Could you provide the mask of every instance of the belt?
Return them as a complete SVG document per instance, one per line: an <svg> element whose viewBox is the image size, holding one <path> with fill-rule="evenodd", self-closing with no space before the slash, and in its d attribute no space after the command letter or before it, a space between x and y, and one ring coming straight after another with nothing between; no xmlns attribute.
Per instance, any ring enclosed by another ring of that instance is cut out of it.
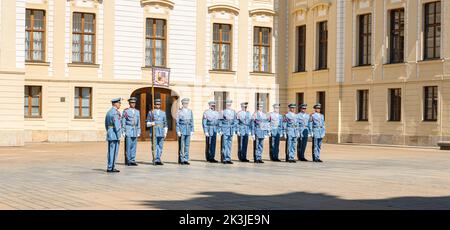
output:
<svg viewBox="0 0 450 230"><path fill-rule="evenodd" d="M109 126L107 127L109 128L113 128L115 127L111 125Z"/></svg>
<svg viewBox="0 0 450 230"><path fill-rule="evenodd" d="M313 128L323 128L323 126L313 126Z"/></svg>

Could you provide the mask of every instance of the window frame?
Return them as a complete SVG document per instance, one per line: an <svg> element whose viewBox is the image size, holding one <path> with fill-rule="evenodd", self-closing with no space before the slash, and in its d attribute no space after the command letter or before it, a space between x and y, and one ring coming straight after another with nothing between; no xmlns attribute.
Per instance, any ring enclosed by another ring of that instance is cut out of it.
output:
<svg viewBox="0 0 450 230"><path fill-rule="evenodd" d="M326 110L326 91L317 91L316 94L316 101L321 104L321 113L324 117L325 120L326 114L325 116ZM323 98L322 96L323 94Z"/></svg>
<svg viewBox="0 0 450 230"><path fill-rule="evenodd" d="M368 14L364 14L358 15L358 30L359 28L358 35L358 66L368 66L372 65L372 57L371 59L372 51L372 14L370 13L366 13ZM366 29L367 33L363 33L364 29ZM364 40L367 43L363 43ZM363 51L365 51L366 49L367 53ZM366 44L366 46L363 45Z"/></svg>
<svg viewBox="0 0 450 230"><path fill-rule="evenodd" d="M442 55L441 50L442 46L442 2L440 1L436 1L432 2L428 2L423 4L423 13L424 17L423 22L423 60L432 60L441 59ZM431 27L432 30L434 35L433 38L433 55L429 57L427 52L428 46L428 40L427 33ZM434 6L434 14L433 16L434 22L433 24L429 23L428 15L428 10L430 6ZM436 10L438 9L437 5L439 4L439 12L441 20L441 21L437 22L437 15ZM437 30L438 31L438 27L440 31L440 35L439 38L440 42L439 46L436 45L438 45L436 41L438 37L436 34ZM435 54L439 53L439 55Z"/></svg>
<svg viewBox="0 0 450 230"><path fill-rule="evenodd" d="M435 86L424 86L423 89L423 101L423 121L428 122L434 122L438 121L439 110L439 90L438 86L433 85ZM433 93L431 100L433 101L431 102L432 118L428 117L428 112L429 106L428 102L429 96L428 98L429 89L432 89L432 95Z"/></svg>
<svg viewBox="0 0 450 230"><path fill-rule="evenodd" d="M147 43L147 39L149 39L153 43L151 64L147 66L147 63L145 59L145 68L146 67L153 67L166 68L167 66L167 21L166 19L156 18L146 18L145 39L146 45ZM163 50L164 56L163 60L163 65L160 66L156 65L156 41L159 41L163 41L164 47L164 52ZM161 21L164 23L163 30L163 37L158 37L156 32L157 28L157 21ZM153 21L153 27L152 36L148 36L147 33L147 29L149 21ZM145 58L146 60L147 59L147 53L145 53ZM145 44L145 49L147 49L147 47Z"/></svg>
<svg viewBox="0 0 450 230"><path fill-rule="evenodd" d="M74 89L74 119L92 119L93 115L92 114L93 92L93 88L92 87L88 87L76 86ZM85 88L89 89L90 94L89 95L89 116L83 116L82 113L83 106L82 105L82 98L83 100L82 93L83 89L85 89ZM78 99L79 101L78 106L78 110L80 115L78 116L75 115L76 110L75 99L76 92L77 90L79 91L78 94Z"/></svg>
<svg viewBox="0 0 450 230"><path fill-rule="evenodd" d="M299 112L301 111L301 107L298 105L306 103L305 102L305 93L303 92L296 92L296 99L297 109L298 107L297 111Z"/></svg>
<svg viewBox="0 0 450 230"><path fill-rule="evenodd" d="M42 100L43 102L42 93L42 86L34 85L25 85L24 88L25 93L28 93L28 99L27 97L28 103L28 108L27 114L24 114L24 118L42 118ZM32 115L32 106L33 108L32 101L33 97L32 93L32 89L35 87L38 87L39 89L39 115ZM25 98L25 95L24 96ZM25 108L25 105L24 106Z"/></svg>
<svg viewBox="0 0 450 230"><path fill-rule="evenodd" d="M216 111L221 112L219 111L223 111L226 107L226 100L228 100L230 96L230 93L227 91L214 91L214 100L216 104ZM222 97L222 101L220 101L216 98L218 97Z"/></svg>
<svg viewBox="0 0 450 230"><path fill-rule="evenodd" d="M97 39L96 31L97 27L96 22L96 15L95 13L85 12L73 12L72 17L72 63L81 64L88 64L88 65L97 63L96 62L97 55L96 48L96 37ZM84 49L83 49L85 41L84 40L84 35L89 35L93 36L92 49L92 62L86 62L84 59ZM80 61L73 61L73 41L74 34L79 34L80 36ZM93 17L93 31L92 33L84 31L85 25L85 15L92 15ZM81 14L81 32L78 32L74 31L73 24L75 20L75 14Z"/></svg>
<svg viewBox="0 0 450 230"><path fill-rule="evenodd" d="M318 60L317 66L317 70L324 70L328 69L328 21L322 21L317 23L318 29L317 28L318 34L318 57L317 62Z"/></svg>
<svg viewBox="0 0 450 230"><path fill-rule="evenodd" d="M268 93L262 93L256 92L255 95L255 111L259 110L258 109L258 103L263 101L260 99L265 98L265 103L263 107L263 111L264 113L268 113L270 109L270 94Z"/></svg>
<svg viewBox="0 0 450 230"><path fill-rule="evenodd" d="M297 36L297 53L296 57L297 59L296 68L296 72L306 72L306 42L307 44L306 37L306 32L307 30L306 25L300 25L302 26L297 26L297 32L296 30Z"/></svg>
<svg viewBox="0 0 450 230"><path fill-rule="evenodd" d="M369 121L369 103L370 98L369 91L368 89L359 89L361 90L357 90L357 121L365 122ZM365 103L365 107L364 105Z"/></svg>
<svg viewBox="0 0 450 230"><path fill-rule="evenodd" d="M213 71L232 71L233 46L232 44L233 42L233 26L232 24L220 23L213 23L213 31L212 35L213 37L212 41L213 47L215 43L219 45L219 49L218 53L219 55L218 64L218 68L214 68L213 64L211 65ZM223 43L230 46L230 51L228 63L229 68L227 69L222 69L221 67L223 62L222 57L222 47ZM230 28L230 41L223 41L223 35L222 37L223 32L223 28L221 28L225 26L229 26ZM215 25L219 25L219 39L218 41L214 40L214 31ZM212 54L212 61L215 59L214 54Z"/></svg>
<svg viewBox="0 0 450 230"><path fill-rule="evenodd" d="M271 27L267 27L255 26L253 32L253 48L259 47L258 48L259 52L258 65L259 69L255 69L253 64L253 72L260 73L271 73L272 69L271 67L272 65L272 47L271 42L272 44L272 29ZM262 49L264 48L268 48L268 68L267 72L262 70L263 64L262 59L263 55L262 54ZM264 45L263 42L263 29L268 29L268 36L269 42L268 40L268 45ZM258 39L259 43L255 45L255 38L257 30L258 28L258 35L259 33ZM252 54L255 55L254 53ZM254 48L253 51L254 52Z"/></svg>
<svg viewBox="0 0 450 230"><path fill-rule="evenodd" d="M25 56L25 61L31 63L42 63L46 61L46 54L47 56L46 49L46 11L42 9L27 8L26 11L30 11L30 26L28 29L25 25L25 33L29 32L30 33L30 37L29 42L30 42L29 47L29 56L31 57L28 57L27 52ZM33 57L32 53L34 50L34 46L33 42L34 36L34 32L38 32L42 33L42 48L43 56L42 60L34 60ZM38 30L34 29L34 12L37 12L35 11L39 11L43 12L43 30Z"/></svg>
<svg viewBox="0 0 450 230"><path fill-rule="evenodd" d="M388 117L388 121L391 122L401 122L402 120L402 89L400 88L389 88L388 91ZM394 96L398 99L399 97L399 100L394 102ZM400 92L399 93L399 95L393 95L396 94L396 91ZM394 108L397 104L398 107ZM394 109L397 109L395 112Z"/></svg>
<svg viewBox="0 0 450 230"><path fill-rule="evenodd" d="M405 63L405 8L397 8L397 9L393 9L389 11L390 24L389 37L389 63L392 64ZM399 29L395 29L395 25L399 24L398 25ZM394 49L395 46L399 46L399 48ZM396 17L398 13L398 18Z"/></svg>

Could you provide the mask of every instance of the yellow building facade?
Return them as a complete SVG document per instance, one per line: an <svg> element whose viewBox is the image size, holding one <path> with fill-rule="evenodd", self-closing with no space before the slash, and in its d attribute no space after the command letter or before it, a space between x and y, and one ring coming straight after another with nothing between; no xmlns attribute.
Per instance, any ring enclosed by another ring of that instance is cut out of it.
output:
<svg viewBox="0 0 450 230"><path fill-rule="evenodd" d="M156 97L163 100L163 107L169 114L169 139L175 139L173 116L182 98L190 98L195 120L195 140L202 140L201 116L209 101L216 100L220 110L225 99L232 99L234 109L239 110L241 102L249 102L249 110L254 112L257 100L265 102L265 110L271 110L271 104L281 103L285 112L288 102L307 103L312 113L312 105L318 102L324 105L327 128L327 141L331 143L350 143L434 146L438 141L450 139L449 110L450 38L450 18L446 12L450 10L450 2L431 0L226 0L0 0L0 146L20 146L30 142L58 142L101 141L105 140L104 117L112 98L123 97L122 109L127 107L126 99L134 96L138 98L138 109L145 114L150 108L153 67L170 70L170 87L156 87Z"/></svg>

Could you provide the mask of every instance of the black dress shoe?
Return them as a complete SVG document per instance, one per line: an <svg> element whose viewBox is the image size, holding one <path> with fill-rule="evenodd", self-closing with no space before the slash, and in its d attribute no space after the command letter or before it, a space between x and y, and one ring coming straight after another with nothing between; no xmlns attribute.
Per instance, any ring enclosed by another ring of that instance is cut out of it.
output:
<svg viewBox="0 0 450 230"><path fill-rule="evenodd" d="M307 162L309 161L305 158L301 158L303 159L301 159L299 160L303 162Z"/></svg>
<svg viewBox="0 0 450 230"><path fill-rule="evenodd" d="M161 162L156 162L155 165L159 165L160 166L165 165Z"/></svg>
<svg viewBox="0 0 450 230"><path fill-rule="evenodd" d="M320 163L323 163L323 161L319 159L314 162Z"/></svg>
<svg viewBox="0 0 450 230"><path fill-rule="evenodd" d="M112 172L115 173L119 173L120 171L121 170L113 169Z"/></svg>
<svg viewBox="0 0 450 230"><path fill-rule="evenodd" d="M281 160L279 159L274 159L271 161L277 162L281 162Z"/></svg>
<svg viewBox="0 0 450 230"><path fill-rule="evenodd" d="M214 159L213 159L208 162L212 163L218 163L218 161Z"/></svg>
<svg viewBox="0 0 450 230"><path fill-rule="evenodd" d="M231 161L225 161L224 164L235 164Z"/></svg>
<svg viewBox="0 0 450 230"><path fill-rule="evenodd" d="M186 163L184 162L180 162L177 164L183 165Z"/></svg>
<svg viewBox="0 0 450 230"><path fill-rule="evenodd" d="M242 160L241 161L241 162L245 162L246 163L250 162L250 160L246 159Z"/></svg>
<svg viewBox="0 0 450 230"><path fill-rule="evenodd" d="M108 173L112 173L114 171L112 170L107 170L106 172Z"/></svg>
<svg viewBox="0 0 450 230"><path fill-rule="evenodd" d="M188 162L184 162L184 165L190 165L190 163Z"/></svg>
<svg viewBox="0 0 450 230"><path fill-rule="evenodd" d="M132 163L130 163L129 166L138 166L138 164L134 162Z"/></svg>

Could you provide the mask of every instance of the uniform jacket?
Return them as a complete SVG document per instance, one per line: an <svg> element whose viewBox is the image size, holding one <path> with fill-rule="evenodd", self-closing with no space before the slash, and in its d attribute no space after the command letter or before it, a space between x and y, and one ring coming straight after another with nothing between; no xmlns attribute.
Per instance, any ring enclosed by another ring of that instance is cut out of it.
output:
<svg viewBox="0 0 450 230"><path fill-rule="evenodd" d="M194 128L193 113L191 109L182 108L178 110L176 118L176 132L181 134L185 136L190 136L192 131L193 132L194 132Z"/></svg>
<svg viewBox="0 0 450 230"><path fill-rule="evenodd" d="M218 132L219 127L219 114L218 112L214 110L209 109L204 112L202 121L202 125L204 132L209 134L209 136L212 136Z"/></svg>
<svg viewBox="0 0 450 230"><path fill-rule="evenodd" d="M314 138L324 138L325 136L326 131L325 126L324 118L323 114L317 113L313 113L310 118L312 129L312 134Z"/></svg>
<svg viewBox="0 0 450 230"><path fill-rule="evenodd" d="M219 129L219 133L220 132L224 135L231 136L229 135L234 135L237 131L237 124L236 113L234 110L230 109L225 109L225 111L224 109L220 115Z"/></svg>
<svg viewBox="0 0 450 230"><path fill-rule="evenodd" d="M154 109L156 110L150 111L148 113L146 122L155 122L155 127L154 125L155 131L155 136L158 137L165 137L165 129L168 127L167 122L166 114L165 112L158 109ZM152 133L153 128L150 128L150 135L151 137Z"/></svg>
<svg viewBox="0 0 450 230"><path fill-rule="evenodd" d="M263 138L267 137L270 131L270 126L269 119L268 115L262 112L258 112L258 111L254 113L252 117L252 134L255 135L256 138Z"/></svg>
<svg viewBox="0 0 450 230"><path fill-rule="evenodd" d="M290 112L284 116L283 125L283 129L285 134L291 137L299 137L300 135L299 131L298 118L297 114Z"/></svg>
<svg viewBox="0 0 450 230"><path fill-rule="evenodd" d="M252 132L251 127L252 116L250 112L246 111L241 111L237 113L237 130L240 134L241 135L251 135Z"/></svg>
<svg viewBox="0 0 450 230"><path fill-rule="evenodd" d="M106 140L110 141L116 141L120 140L123 131L122 128L121 114L116 108L112 107L107 113L105 119L105 127L107 134Z"/></svg>
<svg viewBox="0 0 450 230"><path fill-rule="evenodd" d="M310 119L310 115L306 113L299 113L298 116L299 123L299 127L300 135L303 135L304 130L306 129L308 132L308 134L311 133L312 128L311 125Z"/></svg>
<svg viewBox="0 0 450 230"><path fill-rule="evenodd" d="M122 118L122 127L124 127L125 135L128 137L137 137L139 136L141 132L140 121L140 112L137 110L133 108L128 108L123 111Z"/></svg>
<svg viewBox="0 0 450 230"><path fill-rule="evenodd" d="M283 122L283 116L280 114L275 112L271 112L269 115L269 119L271 130L271 134L272 136L283 135L283 126L282 128Z"/></svg>

